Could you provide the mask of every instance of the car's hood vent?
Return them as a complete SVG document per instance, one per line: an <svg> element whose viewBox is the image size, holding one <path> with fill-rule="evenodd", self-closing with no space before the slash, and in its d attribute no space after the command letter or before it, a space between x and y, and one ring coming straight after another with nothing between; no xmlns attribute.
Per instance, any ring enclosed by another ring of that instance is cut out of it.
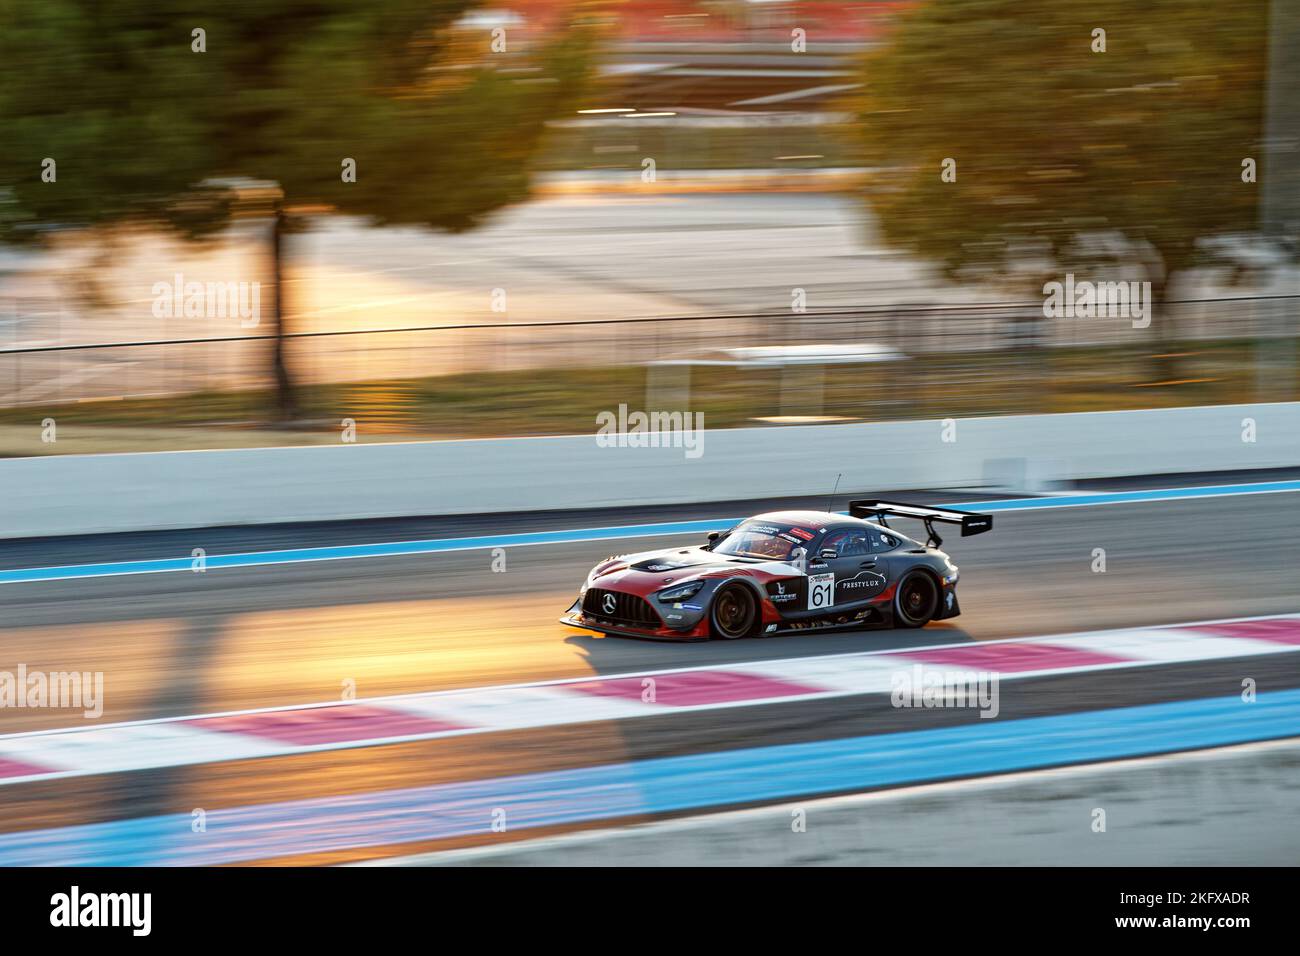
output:
<svg viewBox="0 0 1300 956"><path fill-rule="evenodd" d="M683 549L647 555L636 555L629 566L634 570L652 573L664 573L692 569L696 570L708 567L722 567L739 565L750 565L766 563L764 559L724 555L716 555L700 549Z"/></svg>
<svg viewBox="0 0 1300 956"><path fill-rule="evenodd" d="M698 553L687 552L685 553L673 553L651 557L637 562L630 566L635 570L656 573L674 571L724 563L719 557Z"/></svg>

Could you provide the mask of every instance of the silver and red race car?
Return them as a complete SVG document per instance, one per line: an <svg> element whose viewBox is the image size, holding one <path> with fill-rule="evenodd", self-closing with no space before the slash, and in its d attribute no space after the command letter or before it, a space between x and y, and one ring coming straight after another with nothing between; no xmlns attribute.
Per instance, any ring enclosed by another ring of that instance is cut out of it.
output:
<svg viewBox="0 0 1300 956"><path fill-rule="evenodd" d="M817 629L892 626L912 628L960 614L956 593L958 569L941 549L935 524L960 524L962 536L982 533L992 528L992 515L874 500L850 501L849 515L807 511L774 512L755 516L726 531L710 533L706 545L610 557L593 568L561 623L611 635L690 640L725 639ZM889 518L913 518L924 523L928 537L924 544L904 536L888 524Z"/></svg>

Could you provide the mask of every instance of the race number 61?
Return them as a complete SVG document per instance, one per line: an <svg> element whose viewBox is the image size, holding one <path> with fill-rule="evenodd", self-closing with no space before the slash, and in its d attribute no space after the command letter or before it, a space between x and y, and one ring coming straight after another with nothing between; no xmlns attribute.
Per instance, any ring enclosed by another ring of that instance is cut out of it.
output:
<svg viewBox="0 0 1300 956"><path fill-rule="evenodd" d="M832 599L834 583L834 573L811 575L808 580L809 586L809 596L808 609L818 609L828 607L832 604Z"/></svg>

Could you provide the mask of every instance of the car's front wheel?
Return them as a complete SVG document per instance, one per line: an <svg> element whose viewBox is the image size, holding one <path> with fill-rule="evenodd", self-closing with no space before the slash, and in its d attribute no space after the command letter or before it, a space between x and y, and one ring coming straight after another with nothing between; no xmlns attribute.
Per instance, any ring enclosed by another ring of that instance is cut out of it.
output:
<svg viewBox="0 0 1300 956"><path fill-rule="evenodd" d="M895 598L895 621L898 626L909 628L920 628L932 619L938 608L938 587L933 577L921 570L914 570L905 575L899 584Z"/></svg>
<svg viewBox="0 0 1300 956"><path fill-rule="evenodd" d="M728 640L743 638L753 633L758 619L758 607L754 595L750 589L741 584L728 584L719 590L713 600L710 614L712 634L717 638Z"/></svg>

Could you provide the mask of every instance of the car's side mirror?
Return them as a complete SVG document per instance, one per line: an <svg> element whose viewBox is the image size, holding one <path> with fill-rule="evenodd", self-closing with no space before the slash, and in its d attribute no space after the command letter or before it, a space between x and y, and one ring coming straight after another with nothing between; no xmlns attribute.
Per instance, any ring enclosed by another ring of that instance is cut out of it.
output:
<svg viewBox="0 0 1300 956"><path fill-rule="evenodd" d="M822 549L819 553L819 557L822 559L834 559L838 557L838 552L833 549Z"/></svg>
<svg viewBox="0 0 1300 956"><path fill-rule="evenodd" d="M708 544L705 546L710 549L716 544L721 535L719 532L714 531L709 533L707 536Z"/></svg>

